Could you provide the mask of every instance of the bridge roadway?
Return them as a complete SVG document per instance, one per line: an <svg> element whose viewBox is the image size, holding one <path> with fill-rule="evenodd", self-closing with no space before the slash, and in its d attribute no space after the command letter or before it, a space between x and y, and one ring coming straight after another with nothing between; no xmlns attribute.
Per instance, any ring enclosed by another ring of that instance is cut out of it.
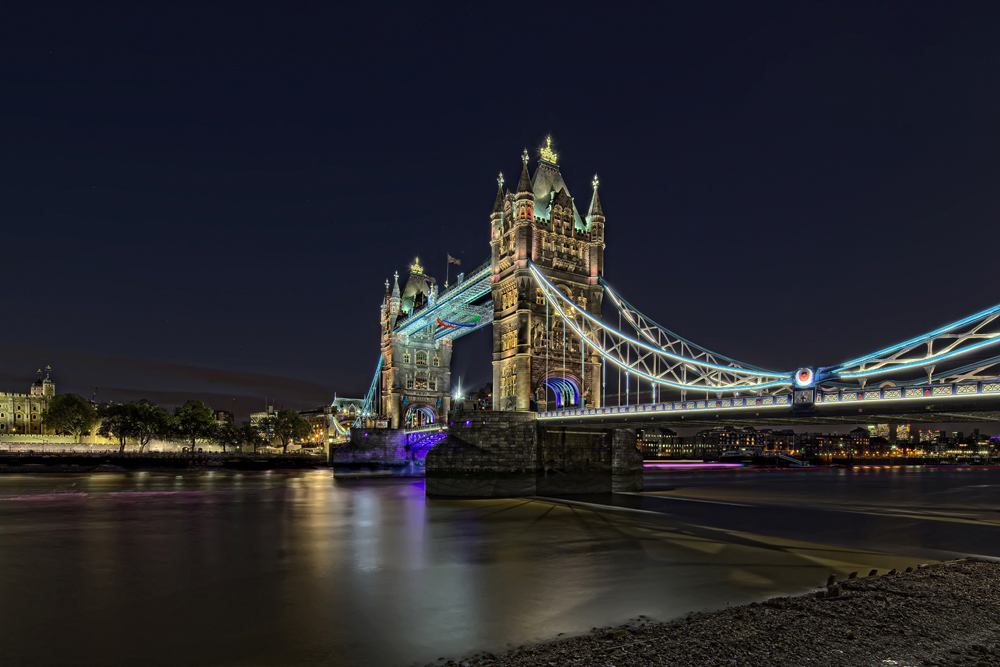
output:
<svg viewBox="0 0 1000 667"><path fill-rule="evenodd" d="M583 425L590 424L635 426L710 426L728 422L737 422L742 425L791 425L830 424L851 425L863 422L900 423L987 422L1000 422L1000 381L984 381L824 392L816 391L815 402L794 405L791 395L707 399L601 408L567 409L539 413L538 418L541 423Z"/></svg>

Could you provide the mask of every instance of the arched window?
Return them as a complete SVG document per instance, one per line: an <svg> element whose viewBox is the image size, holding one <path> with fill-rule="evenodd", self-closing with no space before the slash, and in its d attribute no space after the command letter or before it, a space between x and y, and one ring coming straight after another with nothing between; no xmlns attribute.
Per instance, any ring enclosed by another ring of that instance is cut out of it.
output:
<svg viewBox="0 0 1000 667"><path fill-rule="evenodd" d="M545 305L545 299L544 294L541 288L536 288L536 305Z"/></svg>
<svg viewBox="0 0 1000 667"><path fill-rule="evenodd" d="M433 366L435 367L439 367L440 365L440 358L436 355L433 360Z"/></svg>
<svg viewBox="0 0 1000 667"><path fill-rule="evenodd" d="M415 363L419 365L426 365L428 356L426 351L418 351L415 355Z"/></svg>
<svg viewBox="0 0 1000 667"><path fill-rule="evenodd" d="M411 363L410 362L410 355L408 352L404 352L403 356L402 357L402 363L407 364Z"/></svg>

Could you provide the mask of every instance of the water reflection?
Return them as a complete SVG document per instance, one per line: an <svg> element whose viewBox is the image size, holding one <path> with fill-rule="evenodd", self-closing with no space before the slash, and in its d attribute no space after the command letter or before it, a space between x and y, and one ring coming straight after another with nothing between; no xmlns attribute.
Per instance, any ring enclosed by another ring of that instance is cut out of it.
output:
<svg viewBox="0 0 1000 667"><path fill-rule="evenodd" d="M307 472L0 476L0 639L9 665L405 665L545 639L626 620L642 613L657 619L777 593L807 590L824 579L829 571L906 566L912 563L885 555L671 523L661 515L607 512L547 502L522 500L427 501L421 482L410 479L336 480L326 471Z"/></svg>

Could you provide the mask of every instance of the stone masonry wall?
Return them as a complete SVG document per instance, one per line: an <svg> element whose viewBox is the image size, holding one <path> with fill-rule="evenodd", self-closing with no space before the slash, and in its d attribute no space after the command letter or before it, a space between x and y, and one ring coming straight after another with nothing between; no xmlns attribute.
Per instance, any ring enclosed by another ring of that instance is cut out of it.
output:
<svg viewBox="0 0 1000 667"><path fill-rule="evenodd" d="M449 424L449 435L431 449L426 458L426 491L431 496L501 497L534 495L550 495L637 490L642 488L642 458L635 446L635 432L623 429L585 429L581 427L545 427L538 424L535 414L526 412L474 411L454 414Z"/></svg>
<svg viewBox="0 0 1000 667"><path fill-rule="evenodd" d="M396 429L352 428L350 442L334 451L332 455L333 462L341 464L362 463L372 463L387 464L406 463L405 454L405 430Z"/></svg>

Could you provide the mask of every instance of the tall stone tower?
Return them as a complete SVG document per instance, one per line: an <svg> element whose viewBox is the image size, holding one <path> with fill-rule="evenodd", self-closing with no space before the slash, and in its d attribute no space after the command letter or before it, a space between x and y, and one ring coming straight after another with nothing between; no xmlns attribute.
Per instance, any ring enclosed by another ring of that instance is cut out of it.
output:
<svg viewBox="0 0 1000 667"><path fill-rule="evenodd" d="M410 275L401 294L398 282L398 272L394 277L394 283L391 293L387 280L385 297L381 309L381 349L383 361L379 388L380 396L379 414L386 418L393 429L445 421L450 408L450 367L452 344L450 340L435 340L435 326L429 326L411 335L394 333L397 324L425 307L435 305L438 291L433 279L426 275L418 259L410 267Z"/></svg>
<svg viewBox="0 0 1000 667"><path fill-rule="evenodd" d="M597 177L593 182L593 193L587 217L580 216L559 169L557 156L548 137L533 176L529 175L527 150L522 155L522 169L515 193L504 192L502 176L491 216L492 294L494 307L493 390L495 411L544 410L566 405L599 407L601 392L601 357L585 346L546 301L528 269L529 260L577 307L599 318L603 291L597 280L603 271L604 233L605 221L597 191Z"/></svg>

